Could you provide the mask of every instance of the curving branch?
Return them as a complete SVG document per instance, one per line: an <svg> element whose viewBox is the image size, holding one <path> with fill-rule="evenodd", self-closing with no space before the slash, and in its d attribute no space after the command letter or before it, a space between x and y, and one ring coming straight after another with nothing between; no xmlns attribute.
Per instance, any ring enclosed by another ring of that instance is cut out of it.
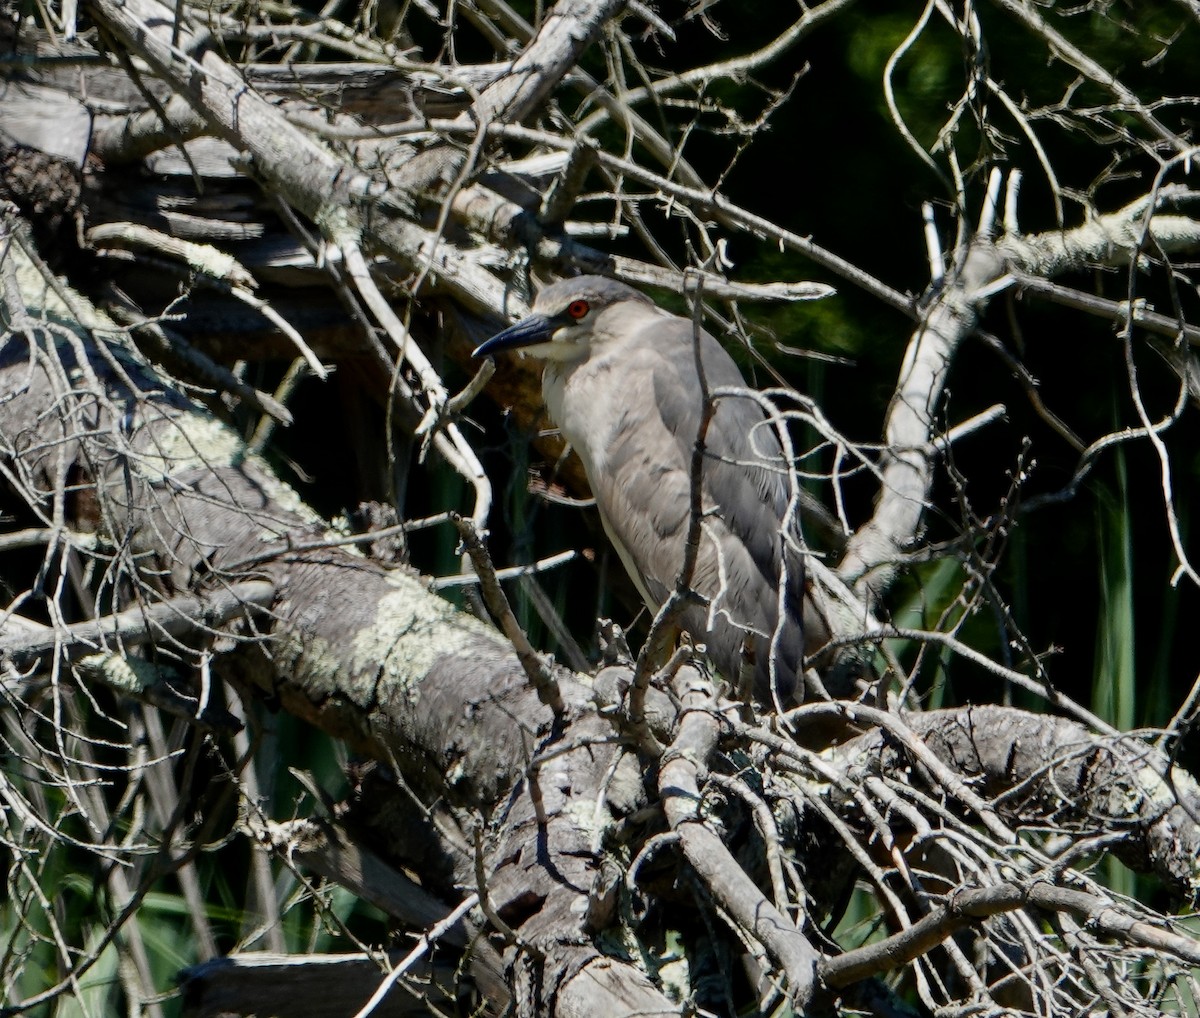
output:
<svg viewBox="0 0 1200 1018"><path fill-rule="evenodd" d="M948 939L957 931L979 920L1024 908L1067 913L1083 921L1093 933L1136 947L1169 954L1190 965L1200 964L1200 944L1192 938L1158 928L1142 919L1126 913L1110 899L1080 891L1033 882L1024 885L1009 882L982 888L956 890L946 902L902 932L820 963L818 975L829 987L840 988L915 960Z"/></svg>
<svg viewBox="0 0 1200 1018"><path fill-rule="evenodd" d="M1074 229L1024 236L1007 234L992 240L992 215L999 186L998 170L992 176L990 204L962 263L933 297L908 345L885 425L882 485L873 518L853 535L838 572L872 605L887 590L921 529L939 452L934 441L937 411L959 346L974 330L981 313L995 296L1031 277L1042 279L1091 265L1127 266L1141 254L1147 234L1165 255L1200 249L1200 219L1157 213L1156 209L1194 201L1194 192L1180 188L1163 188L1150 208L1149 199L1139 199L1115 213L1098 216ZM1167 321L1158 321L1143 307L1113 301L1107 307L1116 323L1145 320L1157 331L1167 328ZM1046 283L1029 282L1029 289L1046 289ZM1102 305L1089 301L1089 310L1099 312Z"/></svg>

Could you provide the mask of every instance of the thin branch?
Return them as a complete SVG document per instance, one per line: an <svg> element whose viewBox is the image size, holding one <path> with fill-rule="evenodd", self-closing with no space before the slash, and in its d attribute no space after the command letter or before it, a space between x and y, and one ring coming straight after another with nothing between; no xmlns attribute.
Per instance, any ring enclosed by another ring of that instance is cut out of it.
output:
<svg viewBox="0 0 1200 1018"><path fill-rule="evenodd" d="M368 1018L382 1002L394 984L479 902L477 895L473 894L468 896L441 921L422 934L417 944L399 963L394 966L360 1010L355 1014L354 1018Z"/></svg>
<svg viewBox="0 0 1200 1018"><path fill-rule="evenodd" d="M487 607L512 645L531 685L536 691L541 702L551 709L557 718L561 718L567 710L558 683L544 659L535 651L519 624L500 585L494 566L472 522L455 515L452 519L468 555L477 572L477 578Z"/></svg>
<svg viewBox="0 0 1200 1018"><path fill-rule="evenodd" d="M578 551L572 549L567 551L558 553L532 563L491 570L496 580L503 581L531 577L558 567L574 560L581 555ZM429 589L434 590L442 590L481 582L479 573L471 572L435 577L429 581ZM380 536L387 531L380 531ZM377 535L371 534L372 539Z"/></svg>
<svg viewBox="0 0 1200 1018"><path fill-rule="evenodd" d="M249 611L269 606L275 597L274 585L266 581L254 580L234 584L204 595L181 595L170 599L133 607L98 619L13 637L8 634L0 644L0 657L17 668L29 667L40 657L52 653L74 659L105 649L111 641L123 646L134 645L157 639L162 635L185 636L200 631L212 631Z"/></svg>

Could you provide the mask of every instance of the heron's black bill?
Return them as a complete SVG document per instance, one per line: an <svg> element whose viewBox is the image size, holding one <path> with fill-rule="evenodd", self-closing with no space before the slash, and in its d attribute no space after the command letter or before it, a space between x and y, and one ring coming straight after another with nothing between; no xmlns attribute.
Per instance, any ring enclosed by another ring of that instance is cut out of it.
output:
<svg viewBox="0 0 1200 1018"><path fill-rule="evenodd" d="M546 342L550 340L554 330L554 326L550 319L542 315L531 315L490 338L474 350L473 356L478 357L488 356L505 349L514 349Z"/></svg>

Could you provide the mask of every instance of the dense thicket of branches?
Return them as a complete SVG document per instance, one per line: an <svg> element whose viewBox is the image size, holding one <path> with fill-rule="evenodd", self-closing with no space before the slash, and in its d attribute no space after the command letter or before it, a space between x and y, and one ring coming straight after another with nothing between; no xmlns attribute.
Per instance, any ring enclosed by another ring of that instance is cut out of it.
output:
<svg viewBox="0 0 1200 1018"><path fill-rule="evenodd" d="M912 6L833 0L792 10L730 0L688 7L607 2L316 5L87 0L4 9L0 174L0 693L0 983L5 1014L776 1014L1196 1013L1200 948L1186 915L1200 888L1200 790L1189 773L1197 659L1187 629L1200 586L1190 533L1200 390L1193 74L1200 20L1195 3L1040 5L1022 0ZM775 716L739 702L692 647L638 655L650 624L595 522L582 472L544 417L536 365L472 361L473 346L526 309L536 284L578 271L612 275L699 319L735 353L796 452L781 468L805 489L810 594L835 636L810 662L811 687L858 688Z"/></svg>

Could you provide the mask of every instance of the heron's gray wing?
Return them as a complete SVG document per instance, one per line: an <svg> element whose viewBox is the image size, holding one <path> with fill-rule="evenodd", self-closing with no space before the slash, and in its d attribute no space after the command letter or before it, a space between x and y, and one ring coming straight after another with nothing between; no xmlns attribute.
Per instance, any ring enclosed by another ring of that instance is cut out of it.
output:
<svg viewBox="0 0 1200 1018"><path fill-rule="evenodd" d="M695 366L691 324L681 319L658 319L653 342L630 343L622 358L623 414L593 485L605 525L631 571L656 604L665 600L681 571L690 516L691 462L702 413L701 391ZM761 695L766 696L771 639L777 628L782 544L779 529L788 504L779 445L758 404L748 398L720 400L706 435L706 454L702 470L702 500L707 515L692 587L715 603L711 628L705 609L692 609L684 621L685 628L706 641L715 663L733 679L748 635L753 634ZM774 643L780 691L785 702L789 698L804 655L798 596L802 589L802 561L790 555L786 596L790 603ZM746 385L734 362L711 336L700 336L708 388Z"/></svg>
<svg viewBox="0 0 1200 1018"><path fill-rule="evenodd" d="M786 701L802 668L804 651L803 614L803 560L795 543L784 542L781 532L789 502L783 453L774 429L759 403L752 399L729 396L719 399L706 436L703 481L705 500L721 508L720 547L726 561L723 607L729 609L732 632L713 627L716 645L726 644L725 657L736 659L744 641L743 626L767 637L754 640L760 696L767 687L768 657L774 653L781 690ZM701 334L700 345L708 390L746 387L746 382L730 356L711 335ZM689 410L667 397L659 407L665 421L681 426L677 436L691 456L699 423L699 401L694 399L696 410ZM680 320L678 342L671 344L673 367L681 378L696 378L693 325ZM679 395L691 386L661 385L662 396ZM784 611L780 620L780 589L782 584Z"/></svg>
<svg viewBox="0 0 1200 1018"><path fill-rule="evenodd" d="M624 360L607 402L612 416L602 463L588 473L604 527L650 608L661 606L673 588L682 565L682 546L689 516L688 468L673 433L658 413L655 375L662 367L661 358L651 349L640 349Z"/></svg>

